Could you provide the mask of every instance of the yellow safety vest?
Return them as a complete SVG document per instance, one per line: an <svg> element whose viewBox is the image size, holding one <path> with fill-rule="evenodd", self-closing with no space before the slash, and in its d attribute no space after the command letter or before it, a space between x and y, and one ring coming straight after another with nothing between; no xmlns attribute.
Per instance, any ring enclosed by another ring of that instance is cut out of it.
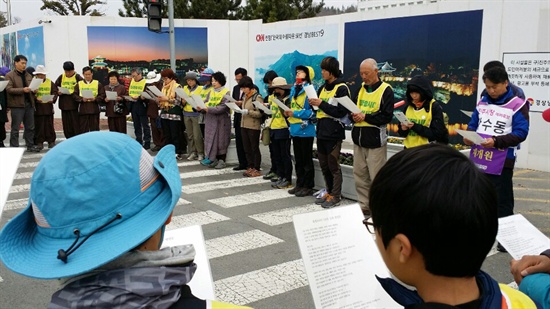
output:
<svg viewBox="0 0 550 309"><path fill-rule="evenodd" d="M335 96L337 91L340 86L344 86L347 87L346 83L342 83L335 85L335 87L331 90L333 91L327 91L325 87L323 87L323 88L318 98L322 100L322 101L329 102L329 100ZM317 119L320 119L330 117L330 116L326 114L323 110L319 108L316 115ZM349 88L348 91L349 93Z"/></svg>
<svg viewBox="0 0 550 309"><path fill-rule="evenodd" d="M273 113L271 117L272 117L271 123L270 124L270 128L273 129L277 129L288 128L288 125L285 118L282 113L281 110L277 104L273 102L273 98L275 98L275 94L273 94L268 97L268 103L270 104L270 108ZM280 101L284 103L284 102L286 98L284 98Z"/></svg>
<svg viewBox="0 0 550 309"><path fill-rule="evenodd" d="M218 92L214 91L211 91L209 100L206 104L207 107L214 107L220 104L224 96L228 91L228 89L227 88L223 88L222 90Z"/></svg>
<svg viewBox="0 0 550 309"><path fill-rule="evenodd" d="M74 89L77 82L76 75L75 73L72 77L66 77L65 73L64 75L63 73L62 76L61 87L68 89L71 94L74 92Z"/></svg>
<svg viewBox="0 0 550 309"><path fill-rule="evenodd" d="M141 92L143 92L146 84L146 79L144 79L144 78L137 82L132 78L130 83L129 90L129 96L133 97L137 97L141 95Z"/></svg>
<svg viewBox="0 0 550 309"><path fill-rule="evenodd" d="M358 97L357 101L357 105L363 114L371 114L380 110L381 103L383 94L387 87L392 87L388 84L384 82L373 92L369 93L364 89L364 83L362 83L360 91ZM373 126L378 127L369 123L365 121L361 121L363 122L353 124L354 126L361 127Z"/></svg>
<svg viewBox="0 0 550 309"><path fill-rule="evenodd" d="M84 81L79 81L78 83L80 92L79 94L82 98L82 91L85 90L90 90L94 93L93 94L95 98L98 94L98 84L99 84L97 80L92 80L92 82L88 84Z"/></svg>
<svg viewBox="0 0 550 309"><path fill-rule="evenodd" d="M206 89L203 85L202 88L203 86L201 93L200 91L201 98L202 96L203 101L205 101L211 91L212 91L213 87L211 86L207 88Z"/></svg>
<svg viewBox="0 0 550 309"><path fill-rule="evenodd" d="M202 93L203 87L201 86L197 86L195 90L191 91L190 90L188 85L186 85L183 90L184 90L186 94L190 96L193 94L198 93L196 94L201 94L201 98L202 97ZM193 108L190 104L186 104L185 106L184 104L184 112L193 112ZM203 99L204 101L204 98Z"/></svg>
<svg viewBox="0 0 550 309"><path fill-rule="evenodd" d="M291 109L294 111L300 111L304 109L305 101L307 95L306 95L305 91L296 97L297 98L292 97L291 102ZM302 121L301 119L293 117L289 117L288 119L289 123L294 124L301 123Z"/></svg>
<svg viewBox="0 0 550 309"><path fill-rule="evenodd" d="M51 80L47 78L46 78L42 84L39 87L36 95L39 100L41 100L44 95L50 95L51 93ZM48 103L46 102L41 102L44 103Z"/></svg>
<svg viewBox="0 0 550 309"><path fill-rule="evenodd" d="M410 105L407 107L405 115L412 122L429 128L432 118L432 109L434 100L432 99L430 103L430 112L427 112L425 108L423 108L416 110ZM421 145L428 144L428 138L419 135L413 130L409 129L408 134L404 141L404 145L406 148L410 148Z"/></svg>

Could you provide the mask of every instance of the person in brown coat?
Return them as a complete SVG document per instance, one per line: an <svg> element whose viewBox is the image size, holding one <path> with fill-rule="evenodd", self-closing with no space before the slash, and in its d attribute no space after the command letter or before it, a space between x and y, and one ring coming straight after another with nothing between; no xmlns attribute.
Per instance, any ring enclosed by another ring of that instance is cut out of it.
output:
<svg viewBox="0 0 550 309"><path fill-rule="evenodd" d="M105 87L105 91L116 92L116 100L109 100L106 96L105 100L106 104L106 115L108 118L108 123L109 131L118 132L126 134L127 133L126 120L126 115L128 115L128 109L124 101L124 96L128 95L125 86L119 83L119 75L116 71L112 71L108 73L109 84Z"/></svg>
<svg viewBox="0 0 550 309"><path fill-rule="evenodd" d="M67 139L79 134L79 125L78 104L73 97L74 89L77 83L83 79L80 75L75 72L74 65L71 61L68 61L63 64L64 73L58 77L55 83L59 90L58 93L59 97L58 106L62 113L62 122L64 135ZM62 93L60 87L67 89L70 94Z"/></svg>
<svg viewBox="0 0 550 309"><path fill-rule="evenodd" d="M92 131L99 131L99 117L100 115L99 102L103 102L105 98L105 93L104 86L98 81L93 79L93 74L92 70L88 65L82 69L84 80L78 82L74 89L73 97L75 101L79 103L78 114L79 112L80 133L84 133ZM84 98L85 94L85 91L92 91L92 97Z"/></svg>
<svg viewBox="0 0 550 309"><path fill-rule="evenodd" d="M160 120L159 113L160 109L159 106L158 101L154 95L150 95L153 99L148 100L147 111L147 116L149 119L151 126L151 133L154 146L151 151L155 152L160 150L165 144L165 139L162 128L156 124L160 124ZM161 76L155 72L153 70L147 74L147 86L155 86L161 91L163 87L163 81L160 80Z"/></svg>
<svg viewBox="0 0 550 309"><path fill-rule="evenodd" d="M259 141L261 129L261 124L262 114L259 109L252 103L256 101L263 105L263 100L256 90L251 78L247 76L243 76L239 83L239 86L244 95L242 101L241 135L243 140L243 146L247 160L248 165L246 171L242 174L247 177L256 177L261 176L260 170L261 158L261 153L259 147Z"/></svg>
<svg viewBox="0 0 550 309"><path fill-rule="evenodd" d="M48 141L48 148L53 148L55 145L56 135L54 127L54 103L57 99L58 88L50 79L46 77L47 73L45 67L39 64L33 74L38 78L43 80L43 82L39 87L35 95L36 108L35 111L35 142L36 150L41 151L43 148L43 143Z"/></svg>

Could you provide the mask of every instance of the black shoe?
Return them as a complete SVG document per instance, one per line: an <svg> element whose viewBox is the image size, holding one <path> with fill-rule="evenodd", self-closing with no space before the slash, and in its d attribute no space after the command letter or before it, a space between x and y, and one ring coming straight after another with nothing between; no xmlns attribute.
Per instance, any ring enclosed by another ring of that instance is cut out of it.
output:
<svg viewBox="0 0 550 309"><path fill-rule="evenodd" d="M509 252L499 243L497 245L497 251L505 253Z"/></svg>
<svg viewBox="0 0 550 309"><path fill-rule="evenodd" d="M233 168L233 170L238 171L242 170L246 170L247 168L243 166L237 166Z"/></svg>
<svg viewBox="0 0 550 309"><path fill-rule="evenodd" d="M310 196L314 193L313 189L307 188L302 188L301 190L296 192L295 195L295 196L300 197Z"/></svg>
<svg viewBox="0 0 550 309"><path fill-rule="evenodd" d="M150 146L150 143L144 143L143 147L146 151L147 150L151 148Z"/></svg>
<svg viewBox="0 0 550 309"><path fill-rule="evenodd" d="M5 145L3 141L1 142L0 143L0 147L5 147Z"/></svg>
<svg viewBox="0 0 550 309"><path fill-rule="evenodd" d="M293 195L297 193L296 192L300 191L302 188L296 186L296 187L293 188L289 190L288 189L288 193Z"/></svg>

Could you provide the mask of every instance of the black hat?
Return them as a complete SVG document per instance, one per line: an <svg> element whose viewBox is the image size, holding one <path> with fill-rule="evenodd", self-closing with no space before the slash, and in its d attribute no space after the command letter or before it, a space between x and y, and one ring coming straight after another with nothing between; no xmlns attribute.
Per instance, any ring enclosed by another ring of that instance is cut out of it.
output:
<svg viewBox="0 0 550 309"><path fill-rule="evenodd" d="M72 71L76 68L74 68L74 63L70 61L65 61L63 65L63 69L66 71Z"/></svg>

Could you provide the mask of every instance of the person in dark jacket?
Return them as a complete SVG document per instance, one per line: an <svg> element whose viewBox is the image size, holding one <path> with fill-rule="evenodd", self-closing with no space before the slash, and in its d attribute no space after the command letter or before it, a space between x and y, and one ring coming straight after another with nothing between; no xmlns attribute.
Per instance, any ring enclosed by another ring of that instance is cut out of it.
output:
<svg viewBox="0 0 550 309"><path fill-rule="evenodd" d="M88 65L82 69L84 80L78 82L74 89L73 97L75 101L79 103L78 114L79 112L80 133L84 133L92 131L99 131L99 125L100 113L99 102L104 102L105 94L104 86L98 81L93 79L93 71ZM91 91L91 97L84 97L86 92L84 91Z"/></svg>
<svg viewBox="0 0 550 309"><path fill-rule="evenodd" d="M248 165L246 155L244 150L242 137L241 132L241 123L242 115L239 113L233 113L233 125L235 136L235 141L239 165L233 168L235 170L246 170ZM240 106L242 105L242 101L243 93L240 88L239 84L241 79L245 76L247 76L247 70L243 68L239 67L234 71L236 85L233 87L232 96L238 103L236 103Z"/></svg>
<svg viewBox="0 0 550 309"><path fill-rule="evenodd" d="M448 131L444 123L443 110L441 104L433 98L433 94L431 81L421 75L412 77L407 85L406 98L407 104L403 112L411 123L405 124L401 123L399 127L398 134L403 137L406 137L404 141L404 147L409 148L435 141L444 144L448 144Z"/></svg>
<svg viewBox="0 0 550 309"><path fill-rule="evenodd" d="M109 131L118 132L125 134L127 133L126 120L126 115L128 115L128 109L124 101L124 96L128 95L125 86L119 83L119 75L117 71L112 71L108 73L109 84L105 87L105 91L110 91L116 93L116 100L110 100L105 96L106 108L106 115L108 118L108 123Z"/></svg>
<svg viewBox="0 0 550 309"><path fill-rule="evenodd" d="M70 61L68 61L63 64L64 73L59 76L54 84L58 87L58 92L59 100L58 105L62 114L62 121L64 136L68 139L80 133L80 129L78 109L78 102L76 102L73 95L76 84L84 79L81 76L75 72L74 64ZM63 93L61 88L67 89L68 93Z"/></svg>
<svg viewBox="0 0 550 309"><path fill-rule="evenodd" d="M0 147L5 147L4 140L5 140L7 136L6 134L5 123L8 122L7 111L7 94L4 88L0 93ZM0 81L2 82L6 82L5 79L5 75L10 71L8 67L3 67L1 68L0 69Z"/></svg>
<svg viewBox="0 0 550 309"><path fill-rule="evenodd" d="M278 160L276 159L273 147L273 143L269 143L269 148L271 164L270 170L263 176L263 179L270 180L275 183L275 187L280 180L278 174L277 176L277 171L279 168L277 165ZM267 102L269 106L276 105L270 101L272 96L273 89L270 88L274 79L278 77L277 73L272 70L268 70L265 74L263 78L263 83L268 86L268 91Z"/></svg>
<svg viewBox="0 0 550 309"><path fill-rule="evenodd" d="M38 65L33 74L38 78L43 80L43 82L39 87L35 95L36 108L35 113L35 146L38 151L43 150L43 142L48 142L48 148L50 149L55 146L56 135L54 125L54 104L57 100L57 96L58 90L56 85L51 80L46 77L47 73L43 65Z"/></svg>
<svg viewBox="0 0 550 309"><path fill-rule="evenodd" d="M342 142L345 138L345 124L339 119L348 115L348 110L336 101L335 98L350 96L349 89L345 83L341 78L341 73L338 60L333 57L326 57L321 61L322 76L326 83L318 89L318 98L308 98L310 106L318 107L317 114L317 150L319 163L324 177L327 193L315 202L325 208L331 208L337 206L341 202L342 174L339 159Z"/></svg>
<svg viewBox="0 0 550 309"><path fill-rule="evenodd" d="M165 140L163 132L161 125L161 121L159 115L160 110L157 98L153 95L151 95L152 99L147 99L147 114L151 127L151 132L152 140L155 146L150 151L156 152L160 150L165 144ZM163 81L161 81L161 76L155 72L152 71L147 74L147 81L146 83L148 87L150 86L157 87L157 89L162 90L163 85Z"/></svg>
<svg viewBox="0 0 550 309"><path fill-rule="evenodd" d="M134 68L131 72L132 79L129 86L128 93L132 99L129 103L129 109L132 116L134 127L134 131L137 141L143 145L144 149L150 149L151 137L151 132L148 121L147 114L147 101L140 94L146 89L146 79L143 78L142 71L140 68Z"/></svg>

